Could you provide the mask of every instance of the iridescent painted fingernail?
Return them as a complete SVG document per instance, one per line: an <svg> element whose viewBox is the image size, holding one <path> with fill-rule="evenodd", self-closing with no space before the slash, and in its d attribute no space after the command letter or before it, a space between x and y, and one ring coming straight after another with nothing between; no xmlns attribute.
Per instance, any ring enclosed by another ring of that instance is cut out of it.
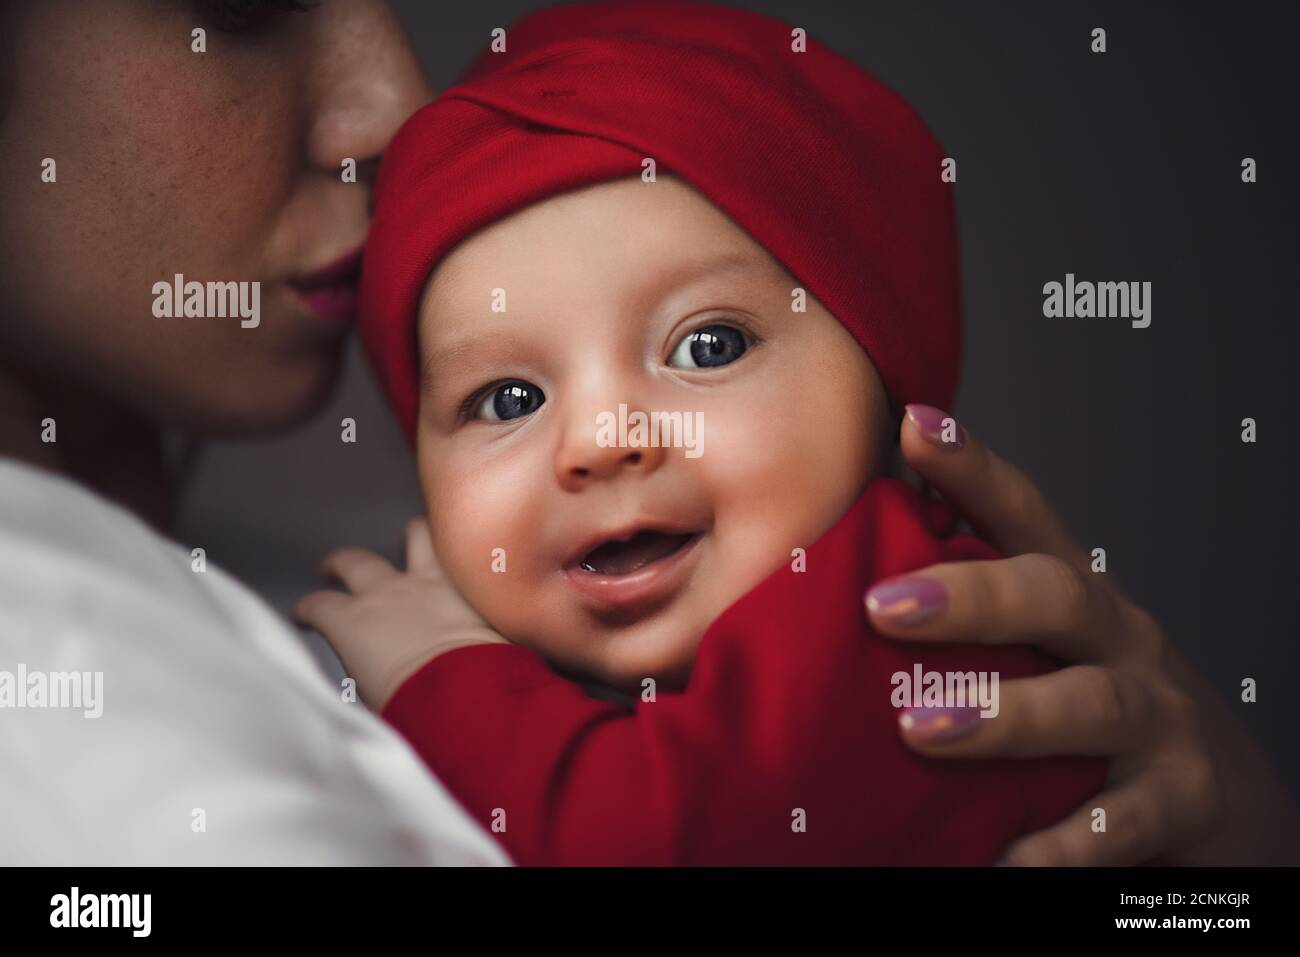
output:
<svg viewBox="0 0 1300 957"><path fill-rule="evenodd" d="M980 709L968 707L922 707L904 709L899 718L899 726L910 737L928 742L954 740L977 729L980 718Z"/></svg>
<svg viewBox="0 0 1300 957"><path fill-rule="evenodd" d="M869 589L865 596L866 606L870 612L892 623L913 625L933 618L946 608L948 596L945 586L935 579L916 577L895 579L880 583Z"/></svg>
<svg viewBox="0 0 1300 957"><path fill-rule="evenodd" d="M905 406L907 415L917 426L925 438L933 444L948 451L960 450L965 444L964 431L954 418L946 412L931 406L913 403Z"/></svg>

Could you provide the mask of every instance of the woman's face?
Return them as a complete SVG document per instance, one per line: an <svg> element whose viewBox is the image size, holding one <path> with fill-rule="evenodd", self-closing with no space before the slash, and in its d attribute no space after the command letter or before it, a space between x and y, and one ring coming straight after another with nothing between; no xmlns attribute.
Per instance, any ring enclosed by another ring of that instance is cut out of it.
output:
<svg viewBox="0 0 1300 957"><path fill-rule="evenodd" d="M287 426L319 406L334 380L355 286L355 267L348 265L367 229L373 167L395 128L432 95L391 11L379 0L327 0L295 12L285 0L22 0L0 4L0 153L6 160L0 200L0 369L100 395L162 424L209 432L238 432ZM224 318L155 318L155 282L260 282L260 322L255 326ZM343 182L344 160L357 161L356 182ZM192 50L195 29L205 30L206 53ZM43 182L46 158L54 160L55 182Z"/></svg>

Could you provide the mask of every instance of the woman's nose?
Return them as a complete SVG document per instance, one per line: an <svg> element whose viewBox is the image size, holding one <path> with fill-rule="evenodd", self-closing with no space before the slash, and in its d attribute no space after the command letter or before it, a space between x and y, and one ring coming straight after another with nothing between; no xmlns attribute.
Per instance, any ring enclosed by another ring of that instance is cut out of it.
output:
<svg viewBox="0 0 1300 957"><path fill-rule="evenodd" d="M555 459L556 478L565 491L579 491L596 481L607 481L622 476L629 477L649 475L658 469L664 460L665 450L660 444L648 444L649 436L645 428L637 429L638 417L648 417L648 413L638 407L622 403L614 409L593 410L589 407L571 412L565 420Z"/></svg>
<svg viewBox="0 0 1300 957"><path fill-rule="evenodd" d="M308 138L308 158L314 166L338 173L345 158L356 160L359 180L371 178L379 157L399 126L418 108L431 100L434 94L389 3L378 0L351 0L347 3L323 5L315 14L331 19L321 23L320 41L314 52L312 79L315 107Z"/></svg>

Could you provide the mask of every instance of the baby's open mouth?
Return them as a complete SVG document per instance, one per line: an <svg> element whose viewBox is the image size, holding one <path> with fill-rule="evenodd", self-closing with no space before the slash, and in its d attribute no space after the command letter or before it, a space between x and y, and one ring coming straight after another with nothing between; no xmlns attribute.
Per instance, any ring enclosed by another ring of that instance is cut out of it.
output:
<svg viewBox="0 0 1300 957"><path fill-rule="evenodd" d="M628 575L652 563L676 554L697 537L698 533L683 533L675 534L646 529L635 533L628 539L606 541L581 558L577 566L585 571L605 576L614 577Z"/></svg>
<svg viewBox="0 0 1300 957"><path fill-rule="evenodd" d="M645 523L607 531L579 546L564 565L568 583L593 613L607 623L628 624L666 605L688 582L699 562L700 543L705 540L708 529L692 530L670 525L656 528Z"/></svg>

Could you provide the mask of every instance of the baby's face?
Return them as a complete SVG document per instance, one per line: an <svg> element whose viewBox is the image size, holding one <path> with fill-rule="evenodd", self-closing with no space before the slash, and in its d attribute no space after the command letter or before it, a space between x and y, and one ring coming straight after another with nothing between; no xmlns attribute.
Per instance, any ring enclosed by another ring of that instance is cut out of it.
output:
<svg viewBox="0 0 1300 957"><path fill-rule="evenodd" d="M592 186L530 206L470 237L441 262L429 281L420 308L422 382L417 453L436 551L451 581L487 621L508 640L533 648L562 670L632 692L649 676L665 689L682 687L704 630L721 612L824 532L846 511L881 464L894 426L877 372L851 335L810 295L803 313L792 309L797 281L759 245L699 193L679 180L661 176L656 184L630 179ZM659 419L659 447L650 446L658 413L679 413L680 428ZM648 417L638 435L636 412Z"/></svg>

